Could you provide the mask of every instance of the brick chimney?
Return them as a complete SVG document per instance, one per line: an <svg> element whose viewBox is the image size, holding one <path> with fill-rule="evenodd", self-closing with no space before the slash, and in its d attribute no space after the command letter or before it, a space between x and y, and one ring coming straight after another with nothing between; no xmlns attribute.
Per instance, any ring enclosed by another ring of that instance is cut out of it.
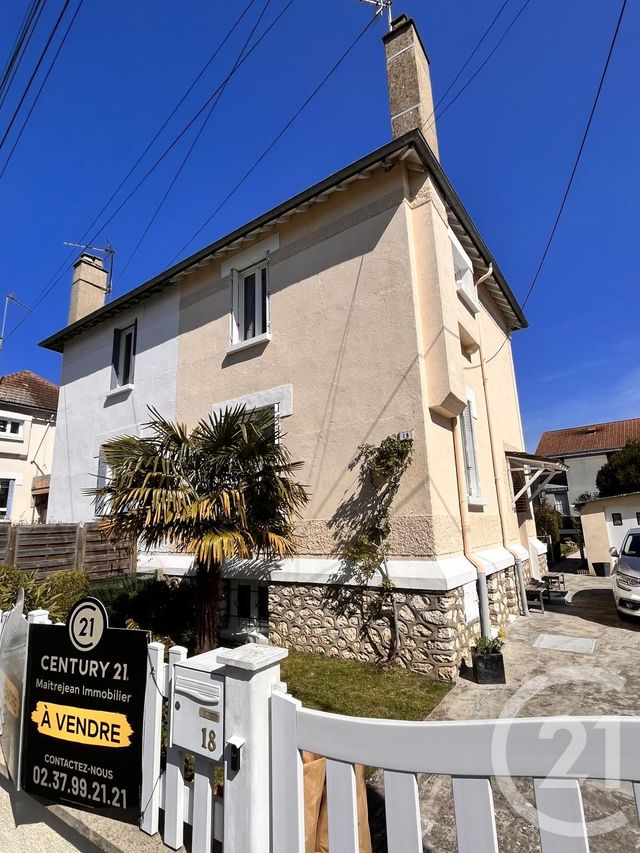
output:
<svg viewBox="0 0 640 853"><path fill-rule="evenodd" d="M410 130L420 128L435 156L439 158L428 57L414 23L412 19L403 14L392 22L391 29L383 38L386 53L388 88L393 138L397 138Z"/></svg>
<svg viewBox="0 0 640 853"><path fill-rule="evenodd" d="M104 267L102 258L83 253L74 264L68 321L69 325L79 320L103 306L105 301L107 290L107 271Z"/></svg>

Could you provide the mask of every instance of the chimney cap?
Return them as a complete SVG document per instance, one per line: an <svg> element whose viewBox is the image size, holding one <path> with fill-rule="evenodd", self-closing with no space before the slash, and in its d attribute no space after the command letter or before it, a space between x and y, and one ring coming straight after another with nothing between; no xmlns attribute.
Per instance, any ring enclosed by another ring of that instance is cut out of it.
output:
<svg viewBox="0 0 640 853"><path fill-rule="evenodd" d="M77 267L81 263L87 263L100 269L104 269L104 265L103 260L100 256L90 254L86 252L82 252L78 257L73 264L73 268Z"/></svg>
<svg viewBox="0 0 640 853"><path fill-rule="evenodd" d="M402 12L400 15L391 22L390 30L383 35L382 39L384 44L386 44L408 29L413 28L414 32L426 58L430 65L429 57L417 27L413 19Z"/></svg>

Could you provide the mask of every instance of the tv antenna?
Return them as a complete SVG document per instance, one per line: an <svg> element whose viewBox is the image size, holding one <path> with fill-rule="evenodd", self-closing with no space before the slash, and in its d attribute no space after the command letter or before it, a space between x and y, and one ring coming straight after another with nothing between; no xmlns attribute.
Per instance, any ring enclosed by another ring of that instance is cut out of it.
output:
<svg viewBox="0 0 640 853"><path fill-rule="evenodd" d="M389 30L391 30L391 26L393 17L392 8L392 0L360 0L360 2L364 2L377 7L377 12L375 13L381 16L386 8L387 12Z"/></svg>
<svg viewBox="0 0 640 853"><path fill-rule="evenodd" d="M13 302L25 310L30 313L32 309L23 303L12 293L5 294L5 302L2 323L0 334L0 352L2 349L4 344L6 323L9 303Z"/></svg>
<svg viewBox="0 0 640 853"><path fill-rule="evenodd" d="M82 244L73 242L63 241L63 245L80 248L84 250L89 250L98 252L106 256L108 260L107 275L107 283L105 291L108 296L112 290L112 285L113 273L115 250L107 239L106 246L100 247Z"/></svg>

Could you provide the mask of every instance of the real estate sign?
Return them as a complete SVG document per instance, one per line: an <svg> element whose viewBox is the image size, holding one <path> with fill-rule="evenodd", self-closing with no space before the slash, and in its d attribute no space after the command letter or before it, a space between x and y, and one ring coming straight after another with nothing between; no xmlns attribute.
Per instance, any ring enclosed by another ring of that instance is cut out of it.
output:
<svg viewBox="0 0 640 853"><path fill-rule="evenodd" d="M23 686L27 643L27 622L23 615L24 592L21 588L18 594L16 604L6 617L3 625L0 643L0 715L1 721L0 744L10 777L19 789L19 774L20 740L22 717Z"/></svg>
<svg viewBox="0 0 640 853"><path fill-rule="evenodd" d="M142 735L146 674L148 636L146 632L109 628L106 610L98 599L86 598L76 603L65 625L30 624L24 708L22 758L22 787L28 793L102 813L110 817L135 823L139 822L142 763Z"/></svg>

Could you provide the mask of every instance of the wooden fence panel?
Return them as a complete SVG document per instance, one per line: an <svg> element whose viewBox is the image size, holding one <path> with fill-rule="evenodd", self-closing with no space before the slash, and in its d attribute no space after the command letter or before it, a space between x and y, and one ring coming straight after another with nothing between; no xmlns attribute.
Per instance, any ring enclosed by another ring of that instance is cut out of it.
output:
<svg viewBox="0 0 640 853"><path fill-rule="evenodd" d="M103 538L99 528L99 522L91 522L84 525L84 557L82 566L92 579L102 579L129 572L133 570L132 549L129 545L118 545Z"/></svg>
<svg viewBox="0 0 640 853"><path fill-rule="evenodd" d="M40 578L45 577L53 571L76 568L76 554L77 524L57 524L53 525L16 525L15 563L22 571L37 571Z"/></svg>
<svg viewBox="0 0 640 853"><path fill-rule="evenodd" d="M83 568L93 581L117 576L135 570L134 554L131 547L115 544L103 538L97 521L84 524L0 525L0 562L7 562L25 571L36 571L38 578L43 579L53 572L78 568Z"/></svg>

